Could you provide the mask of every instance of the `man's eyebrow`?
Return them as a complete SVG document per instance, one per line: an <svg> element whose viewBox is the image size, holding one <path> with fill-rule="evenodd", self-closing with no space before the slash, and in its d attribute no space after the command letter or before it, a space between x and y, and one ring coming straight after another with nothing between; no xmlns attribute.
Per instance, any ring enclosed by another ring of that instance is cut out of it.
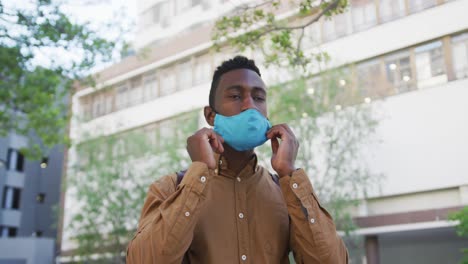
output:
<svg viewBox="0 0 468 264"><path fill-rule="evenodd" d="M224 90L226 91L233 90L241 90L242 88L242 86L240 85L233 85L228 87Z"/></svg>
<svg viewBox="0 0 468 264"><path fill-rule="evenodd" d="M261 87L254 87L251 89L255 91L253 92L260 92L266 94L267 92L265 88Z"/></svg>
<svg viewBox="0 0 468 264"><path fill-rule="evenodd" d="M233 90L242 90L243 86L241 85L233 85L228 87L224 90L226 91ZM266 93L266 89L262 87L258 86L254 86L253 88L252 86L252 90L256 92L259 92Z"/></svg>

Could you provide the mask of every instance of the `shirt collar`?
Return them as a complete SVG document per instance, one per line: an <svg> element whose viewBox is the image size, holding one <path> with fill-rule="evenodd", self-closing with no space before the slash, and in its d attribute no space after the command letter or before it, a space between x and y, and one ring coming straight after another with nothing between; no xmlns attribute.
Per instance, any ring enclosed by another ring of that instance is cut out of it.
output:
<svg viewBox="0 0 468 264"><path fill-rule="evenodd" d="M254 174L258 171L258 159L256 154L254 153L245 167L237 174L229 168L228 163L225 157L221 154L219 154L215 153L215 159L217 162L217 166L215 170L215 174L219 175L232 178L240 177L241 178L246 178Z"/></svg>

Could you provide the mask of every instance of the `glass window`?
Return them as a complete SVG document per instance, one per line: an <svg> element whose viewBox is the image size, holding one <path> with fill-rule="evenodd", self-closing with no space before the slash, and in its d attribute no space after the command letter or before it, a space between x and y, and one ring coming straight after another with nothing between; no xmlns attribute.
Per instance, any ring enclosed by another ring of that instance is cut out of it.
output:
<svg viewBox="0 0 468 264"><path fill-rule="evenodd" d="M452 54L453 66L455 74L456 79L468 78L468 32L460 35L452 37L451 44L452 42Z"/></svg>
<svg viewBox="0 0 468 264"><path fill-rule="evenodd" d="M92 118L95 118L103 115L104 111L104 99L102 93L98 94L95 94L93 97L93 105Z"/></svg>
<svg viewBox="0 0 468 264"><path fill-rule="evenodd" d="M409 0L409 8L411 13L414 13L431 7L435 6L437 0Z"/></svg>
<svg viewBox="0 0 468 264"><path fill-rule="evenodd" d="M116 110L119 110L127 107L128 105L128 92L129 88L127 83L122 83L117 86L116 103Z"/></svg>
<svg viewBox="0 0 468 264"><path fill-rule="evenodd" d="M0 226L0 238L3 237L16 237L17 233L17 228L13 227L4 226Z"/></svg>
<svg viewBox="0 0 468 264"><path fill-rule="evenodd" d="M316 22L304 28L304 34L301 45L304 49L311 48L320 44L321 43L320 32L320 22ZM304 20L303 23L307 23L307 20ZM297 32L300 34L300 31Z"/></svg>
<svg viewBox="0 0 468 264"><path fill-rule="evenodd" d="M178 83L178 90L183 90L187 89L192 88L192 70L191 61L187 61L182 63L177 67L179 68L178 73L178 79L177 77Z"/></svg>
<svg viewBox="0 0 468 264"><path fill-rule="evenodd" d="M159 91L158 92L159 87L156 73L154 71L143 76L143 100L146 101L154 99L158 97Z"/></svg>
<svg viewBox="0 0 468 264"><path fill-rule="evenodd" d="M20 172L23 172L24 170L24 157L22 153L15 149L10 148L9 150L8 148L7 159L7 168L8 170L12 170Z"/></svg>
<svg viewBox="0 0 468 264"><path fill-rule="evenodd" d="M447 82L447 77L445 68L443 50L441 41L437 41L431 43L420 46L415 49L416 66L417 80L417 88L423 88Z"/></svg>
<svg viewBox="0 0 468 264"><path fill-rule="evenodd" d="M111 92L107 92L104 96L105 106L105 110L104 114L108 114L112 112L113 110L113 103L114 97L112 93Z"/></svg>
<svg viewBox="0 0 468 264"><path fill-rule="evenodd" d="M352 14L353 26L354 31L361 31L369 28L377 24L376 9L375 5L374 0L351 0L351 10Z"/></svg>
<svg viewBox="0 0 468 264"><path fill-rule="evenodd" d="M387 95L385 86L385 82L383 80L383 75L381 71L381 65L379 59L374 59L357 65L357 87L363 97L378 98L382 97Z"/></svg>
<svg viewBox="0 0 468 264"><path fill-rule="evenodd" d="M173 1L166 1L161 3L160 4L160 8L158 9L159 13L159 21L162 27L166 27L169 25L171 17L175 14L174 13Z"/></svg>
<svg viewBox="0 0 468 264"><path fill-rule="evenodd" d="M410 60L410 55L409 51L404 51L402 52L395 53L385 57L386 88L393 91L393 93L400 93L409 91L415 89L415 84L414 75L412 71Z"/></svg>
<svg viewBox="0 0 468 264"><path fill-rule="evenodd" d="M176 86L176 80L175 75L173 69L166 69L162 75L161 73L161 83L160 92L161 96L163 96L171 94L174 92L175 92Z"/></svg>
<svg viewBox="0 0 468 264"><path fill-rule="evenodd" d="M189 9L192 5L192 0L176 0L176 9L177 9L176 13L179 14Z"/></svg>
<svg viewBox="0 0 468 264"><path fill-rule="evenodd" d="M346 12L341 14L333 16L331 19L325 19L323 25L323 35L324 41L330 41L340 37L342 37L350 33L351 33L351 31L349 27L350 23L349 18L349 12Z"/></svg>
<svg viewBox="0 0 468 264"><path fill-rule="evenodd" d="M194 82L195 85L207 82L209 82L212 74L211 70L210 61L208 58L197 58L196 61L195 69Z"/></svg>
<svg viewBox="0 0 468 264"><path fill-rule="evenodd" d="M405 1L403 0L380 0L379 5L380 19L382 23L390 21L396 19L405 15Z"/></svg>
<svg viewBox="0 0 468 264"><path fill-rule="evenodd" d="M151 25L154 21L154 12L152 8L148 10L144 11L140 17L141 20L140 25L143 29L144 28Z"/></svg>
<svg viewBox="0 0 468 264"><path fill-rule="evenodd" d="M2 203L2 208L7 209L19 209L20 205L20 200L21 190L18 188L16 188L8 186L4 186L3 196Z"/></svg>
<svg viewBox="0 0 468 264"><path fill-rule="evenodd" d="M90 96L86 96L86 97L81 98L82 117L83 118L86 120L90 119L91 117L91 98Z"/></svg>
<svg viewBox="0 0 468 264"><path fill-rule="evenodd" d="M131 106L136 105L142 102L143 96L142 80L140 75L140 77L133 78L130 83L131 85L129 93L129 105Z"/></svg>

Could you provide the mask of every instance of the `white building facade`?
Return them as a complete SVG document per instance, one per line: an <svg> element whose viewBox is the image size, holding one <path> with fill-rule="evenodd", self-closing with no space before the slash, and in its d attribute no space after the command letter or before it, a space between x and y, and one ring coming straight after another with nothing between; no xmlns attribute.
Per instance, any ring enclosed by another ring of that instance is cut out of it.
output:
<svg viewBox="0 0 468 264"><path fill-rule="evenodd" d="M377 130L381 144L369 147L374 154L368 160L370 168L385 175L381 188L364 201L355 213L355 220L359 227L356 233L364 237L363 252L353 253L353 263L456 263L462 256L460 250L468 241L455 235L453 222L447 220L448 213L459 210L468 204L468 105L465 101L468 97L468 20L466 16L468 0L351 0L348 11L329 20L322 20L307 29L306 49L317 45L332 56L334 66L352 64L355 81L360 83L369 99L380 101L385 114ZM70 129L72 138L79 141L85 132L108 135L156 124L158 130L171 122L171 118L185 112L196 111L208 104L208 95L213 71L223 60L235 54L211 52L210 31L216 18L234 8L241 1L209 0L139 0L138 4L139 28L135 42L136 49L149 49L144 58L133 56L101 72L97 89L84 87L75 93L72 99L72 115L82 117L87 121L80 123L72 121ZM281 82L281 73L261 68L267 84ZM71 201L65 199L65 227ZM72 150L68 157L71 164L78 159ZM71 245L65 240L62 245L63 252L69 250ZM245 54L261 62L257 54Z"/></svg>

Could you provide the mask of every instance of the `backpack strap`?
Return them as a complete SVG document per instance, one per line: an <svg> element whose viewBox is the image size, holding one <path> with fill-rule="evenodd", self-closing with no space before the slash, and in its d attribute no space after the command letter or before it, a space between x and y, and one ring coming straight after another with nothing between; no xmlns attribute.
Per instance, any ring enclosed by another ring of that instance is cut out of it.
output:
<svg viewBox="0 0 468 264"><path fill-rule="evenodd" d="M276 185L280 186L279 181L279 176L276 174L269 173L272 179L276 184Z"/></svg>
<svg viewBox="0 0 468 264"><path fill-rule="evenodd" d="M176 172L177 177L176 188L177 188L183 179L184 176L187 170L181 170L183 171Z"/></svg>

